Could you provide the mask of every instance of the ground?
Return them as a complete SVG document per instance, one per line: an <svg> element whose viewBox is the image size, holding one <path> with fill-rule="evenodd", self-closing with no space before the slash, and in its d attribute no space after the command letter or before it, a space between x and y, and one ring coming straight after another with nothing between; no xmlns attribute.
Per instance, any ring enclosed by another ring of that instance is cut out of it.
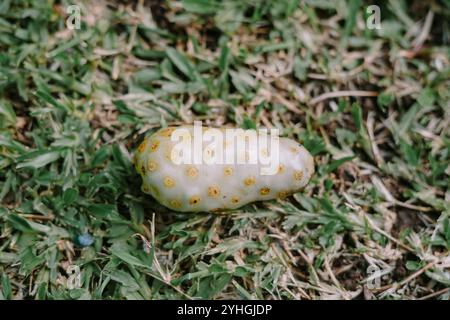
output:
<svg viewBox="0 0 450 320"><path fill-rule="evenodd" d="M104 1L2 0L0 10L0 298L11 299L367 299L450 299L450 266L450 147L450 5L448 1L263 0ZM233 212L186 214L171 212L140 191L140 180L131 163L134 150L145 135L163 126L189 123L201 119L204 125L249 128L279 128L282 135L301 142L315 157L316 173L306 189L286 199L251 204ZM377 26L377 7L381 16Z"/></svg>

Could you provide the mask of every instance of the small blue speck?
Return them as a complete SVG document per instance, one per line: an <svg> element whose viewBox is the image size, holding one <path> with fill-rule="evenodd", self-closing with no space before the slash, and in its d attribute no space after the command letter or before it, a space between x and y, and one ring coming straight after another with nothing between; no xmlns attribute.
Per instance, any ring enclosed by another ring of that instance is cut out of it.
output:
<svg viewBox="0 0 450 320"><path fill-rule="evenodd" d="M88 233L86 233L78 235L76 239L79 245L85 247L87 247L93 244L94 243L94 239L93 236Z"/></svg>

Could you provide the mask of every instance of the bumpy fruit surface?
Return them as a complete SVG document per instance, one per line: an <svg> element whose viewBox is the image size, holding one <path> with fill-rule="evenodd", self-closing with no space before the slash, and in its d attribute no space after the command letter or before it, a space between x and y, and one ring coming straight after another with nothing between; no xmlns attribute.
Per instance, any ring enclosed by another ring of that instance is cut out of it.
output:
<svg viewBox="0 0 450 320"><path fill-rule="evenodd" d="M268 156L271 152L270 143L265 143L269 148L260 147L265 144L259 142L263 135L259 133L256 135L258 143L250 146L240 155L235 144L236 159L241 159L240 164L237 160L233 163L213 164L202 163L178 164L174 163L172 150L178 142L171 140L171 136L178 128L182 128L194 135L194 126L164 128L145 138L136 150L134 162L137 171L142 177L142 191L151 195L163 205L173 210L183 212L216 211L231 209L235 209L251 202L285 197L302 189L308 182L314 172L314 165L313 158L307 150L293 139L279 138L278 149L279 157L275 174L262 175L261 166L268 164L255 163L248 163L250 156L255 155L259 157ZM223 144L224 155L234 147L224 139ZM201 153L207 156L215 151L207 150L209 144L203 143ZM202 132L209 130L218 130L202 127Z"/></svg>

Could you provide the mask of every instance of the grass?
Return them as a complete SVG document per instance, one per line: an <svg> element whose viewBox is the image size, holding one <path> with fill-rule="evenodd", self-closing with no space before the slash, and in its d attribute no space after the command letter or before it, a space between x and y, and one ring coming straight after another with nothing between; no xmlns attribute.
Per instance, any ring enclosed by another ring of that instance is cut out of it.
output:
<svg viewBox="0 0 450 320"><path fill-rule="evenodd" d="M257 0L110 1L2 0L0 10L0 299L349 299L450 299L450 274L450 135L450 5L448 1L373 1L381 7L382 30L366 29L366 7L372 3L363 1ZM304 191L284 200L256 203L227 214L179 214L168 210L140 191L140 181L131 164L131 156L146 132L167 125L191 123L196 119L213 126L225 125L244 128L277 127L283 135L300 141L315 157L317 173ZM67 6L74 3L82 8L82 22L79 31L66 28ZM80 272L80 282L76 282L76 267Z"/></svg>

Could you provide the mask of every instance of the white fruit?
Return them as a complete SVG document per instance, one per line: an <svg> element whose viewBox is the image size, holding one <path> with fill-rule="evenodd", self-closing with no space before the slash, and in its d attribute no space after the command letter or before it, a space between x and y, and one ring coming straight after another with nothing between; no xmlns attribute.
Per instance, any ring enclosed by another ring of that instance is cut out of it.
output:
<svg viewBox="0 0 450 320"><path fill-rule="evenodd" d="M163 205L176 211L187 212L210 211L217 211L237 208L251 202L285 197L302 189L308 182L314 172L313 158L305 148L295 141L287 138L278 138L278 151L279 158L273 175L262 175L263 169L268 163L248 163L249 156L261 156L268 153L272 156L271 151L277 149L268 144L269 148L263 148L264 144L261 139L267 139L269 135L259 133L244 153L237 151L237 143L231 144L225 139L222 146L225 154L235 150L238 160L241 156L241 163L236 162L219 164L208 164L204 161L199 164L174 164L172 152L175 145L180 143L171 139L173 133L178 129L186 129L190 134L194 134L194 126L181 126L161 129L147 138L139 145L134 159L136 169L143 179L142 188L143 192L150 194ZM208 143L204 142L202 148L203 155L207 155ZM204 127L200 131L218 130ZM238 129L231 129L240 131L241 136L243 131ZM224 128L219 131L224 132Z"/></svg>

